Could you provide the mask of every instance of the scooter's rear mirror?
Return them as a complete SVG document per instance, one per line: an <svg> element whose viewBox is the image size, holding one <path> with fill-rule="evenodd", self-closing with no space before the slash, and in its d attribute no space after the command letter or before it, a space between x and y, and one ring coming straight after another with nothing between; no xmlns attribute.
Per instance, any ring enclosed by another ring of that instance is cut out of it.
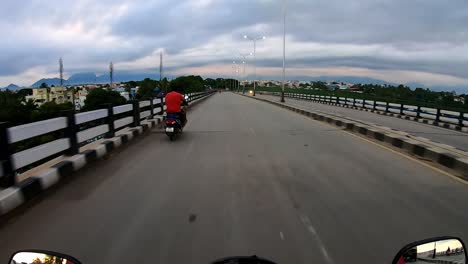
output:
<svg viewBox="0 0 468 264"><path fill-rule="evenodd" d="M432 238L411 243L401 249L395 257L392 263L394 264L417 263L439 263L462 264L467 264L467 255L465 246L461 239L453 237L438 237L436 238Z"/></svg>
<svg viewBox="0 0 468 264"><path fill-rule="evenodd" d="M31 264L81 264L78 260L71 256L60 253L48 251L40 250L26 250L20 251L15 253L11 258L9 264L24 264L22 263Z"/></svg>

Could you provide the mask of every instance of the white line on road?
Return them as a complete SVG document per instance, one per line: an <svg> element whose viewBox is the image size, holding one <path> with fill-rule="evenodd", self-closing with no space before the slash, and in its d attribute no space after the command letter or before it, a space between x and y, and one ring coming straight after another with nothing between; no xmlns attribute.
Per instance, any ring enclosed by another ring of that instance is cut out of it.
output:
<svg viewBox="0 0 468 264"><path fill-rule="evenodd" d="M330 256L329 255L327 250L326 249L317 232L313 226L310 220L307 216L303 215L300 216L301 220L306 227L309 232L313 235L320 247L322 253L325 259L328 263L332 264L334 263Z"/></svg>
<svg viewBox="0 0 468 264"><path fill-rule="evenodd" d="M281 240L285 240L284 237L283 233L281 232L279 232Z"/></svg>

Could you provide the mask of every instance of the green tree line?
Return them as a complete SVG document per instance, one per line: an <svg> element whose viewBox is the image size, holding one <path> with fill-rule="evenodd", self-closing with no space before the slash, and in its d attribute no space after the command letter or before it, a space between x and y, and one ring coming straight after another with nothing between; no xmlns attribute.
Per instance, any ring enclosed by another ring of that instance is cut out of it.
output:
<svg viewBox="0 0 468 264"><path fill-rule="evenodd" d="M455 96L453 92L440 91L433 91L428 89L420 88L412 89L408 86L400 85L396 86L390 85L358 84L353 86L358 92L350 90L342 90L330 89L325 83L319 82L312 82L309 88L305 88L302 84L299 88L285 88L285 92L290 93L296 93L320 95L335 96L371 100L384 101L392 103L399 103L418 106L445 109L460 112L468 112L468 95L465 94L457 96L465 99L465 103L459 101L455 101ZM257 91L262 91L281 92L281 87L277 86L273 86L271 87L257 87Z"/></svg>

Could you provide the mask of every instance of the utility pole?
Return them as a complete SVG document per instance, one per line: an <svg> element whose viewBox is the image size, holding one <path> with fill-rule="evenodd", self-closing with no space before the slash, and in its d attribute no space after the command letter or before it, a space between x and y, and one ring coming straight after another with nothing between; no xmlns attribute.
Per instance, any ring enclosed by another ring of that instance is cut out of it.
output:
<svg viewBox="0 0 468 264"><path fill-rule="evenodd" d="M163 77L163 54L161 50L160 55L160 68L159 66L160 74L160 81L161 91L164 91L165 94L167 94L166 88L164 86L162 80L163 80L162 75Z"/></svg>
<svg viewBox="0 0 468 264"><path fill-rule="evenodd" d="M59 60L59 68L60 82L60 86L63 87L63 72L64 70L63 65L63 61L61 57Z"/></svg>
<svg viewBox="0 0 468 264"><path fill-rule="evenodd" d="M286 64L285 66L286 58L286 52L285 54L286 48L286 0L284 0L283 5L284 3L283 12L283 60L282 79L282 81L281 102L285 102L284 96L285 90L285 81L286 83L285 77L285 70Z"/></svg>
<svg viewBox="0 0 468 264"><path fill-rule="evenodd" d="M110 62L109 66L110 80L110 86L112 90L113 84L113 77L114 69L113 62Z"/></svg>

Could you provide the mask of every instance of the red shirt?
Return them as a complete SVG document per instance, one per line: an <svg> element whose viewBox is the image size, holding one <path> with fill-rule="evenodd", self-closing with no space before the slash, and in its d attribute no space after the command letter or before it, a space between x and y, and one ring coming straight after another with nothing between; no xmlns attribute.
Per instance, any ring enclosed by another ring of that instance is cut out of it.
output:
<svg viewBox="0 0 468 264"><path fill-rule="evenodd" d="M183 102L184 98L185 97L181 94L173 91L173 92L168 93L165 98L165 102L167 107L167 113L176 113L181 112L181 106Z"/></svg>

